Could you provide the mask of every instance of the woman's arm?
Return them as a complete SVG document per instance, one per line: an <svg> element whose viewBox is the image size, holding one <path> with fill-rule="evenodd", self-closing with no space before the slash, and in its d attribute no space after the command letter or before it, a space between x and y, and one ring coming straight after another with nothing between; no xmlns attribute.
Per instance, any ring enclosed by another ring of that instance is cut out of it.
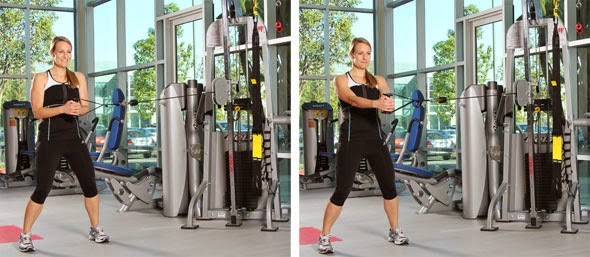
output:
<svg viewBox="0 0 590 257"><path fill-rule="evenodd" d="M381 95L379 99L375 100L372 100L357 96L352 91L347 85L348 81L346 75L340 75L335 78L335 87L337 95L341 100L350 104L355 107L360 108L375 108L384 111L389 111L393 110L393 101L388 97ZM389 92L387 86L385 85L387 92ZM383 93L381 89L378 90Z"/></svg>
<svg viewBox="0 0 590 257"><path fill-rule="evenodd" d="M79 91L80 101L81 108L80 113L84 115L88 113L89 111L89 103L88 94L87 83L85 77L82 73L78 72L75 72L77 78L79 82L79 88L78 86Z"/></svg>

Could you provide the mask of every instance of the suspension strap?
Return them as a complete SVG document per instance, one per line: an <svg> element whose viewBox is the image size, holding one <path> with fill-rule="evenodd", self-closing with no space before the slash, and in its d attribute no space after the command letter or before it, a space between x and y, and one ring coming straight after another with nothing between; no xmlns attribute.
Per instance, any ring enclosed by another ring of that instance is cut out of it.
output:
<svg viewBox="0 0 590 257"><path fill-rule="evenodd" d="M561 190L561 174L564 151L564 144L563 139L565 123L565 119L563 111L561 96L561 90L560 61L561 57L560 46L560 41L558 27L558 17L557 11L559 4L559 0L554 0L554 25L552 37L552 62L551 85L549 91L552 104L551 106L553 119L552 132L552 166L553 188L555 196L558 196Z"/></svg>
<svg viewBox="0 0 590 257"><path fill-rule="evenodd" d="M257 22L255 19L252 34L252 71L250 75L250 93L252 101L252 106L253 126L252 130L253 138L253 157L261 159L262 157L262 136L264 128L264 114L261 97L260 74L260 46Z"/></svg>

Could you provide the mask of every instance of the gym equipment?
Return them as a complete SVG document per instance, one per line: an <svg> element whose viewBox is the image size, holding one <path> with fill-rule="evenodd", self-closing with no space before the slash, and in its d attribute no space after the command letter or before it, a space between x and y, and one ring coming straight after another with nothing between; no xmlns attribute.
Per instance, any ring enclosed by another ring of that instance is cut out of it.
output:
<svg viewBox="0 0 590 257"><path fill-rule="evenodd" d="M188 83L173 83L167 86L161 93L161 99L166 99L159 102L161 118L162 160L162 169L169 172L164 172L162 177L164 197L163 201L164 207L164 217L175 217L181 214L186 214L188 210L189 199L196 194L198 184L201 179L203 157L202 148L202 127L197 125L197 121L202 120L196 110L198 101L203 89L195 80L189 80ZM187 112L183 116L183 111Z"/></svg>
<svg viewBox="0 0 590 257"><path fill-rule="evenodd" d="M533 127L540 127L538 118L541 112L550 112L559 115L559 111L553 112L553 105L562 105L561 97L550 99L534 99L540 90L534 90L529 80L529 44L528 40L529 28L544 30L545 35L553 35L552 44L545 47L555 49L561 47L564 67L563 79L566 85L570 84L569 64L569 49L565 37L566 31L562 24L550 18L528 21L527 12L523 7L523 21L518 21L509 28L506 38L507 57L505 71L513 71L515 49L524 48L525 80L513 81L511 72L505 72L506 91L501 97L499 108L494 115L494 127L503 128L504 142L502 157L502 182L492 196L487 209L487 222L481 231L496 231L498 227L493 226L493 221L529 221L527 228L540 228L543 221L565 221L565 227L561 233L576 233L578 229L573 229L572 223L588 223L581 218L578 181L576 143L576 126L590 126L590 119L574 118L571 87L565 86L567 115L563 123L559 125L559 117L553 117L553 121L563 128L562 134L551 137L547 134L537 133ZM515 104L524 107L527 112L528 124L528 133L522 134L514 133ZM561 81L554 74L552 78L552 88ZM556 174L551 163L556 161L560 163ZM473 150L463 147L463 154ZM559 52L554 52L554 57L560 57ZM558 154L557 158L551 158L552 153ZM527 173L529 182L529 190L527 190ZM556 29L563 33L555 33ZM487 167L479 167L481 171ZM542 190L535 190L538 186ZM464 190L464 195L469 193Z"/></svg>
<svg viewBox="0 0 590 257"><path fill-rule="evenodd" d="M321 103L313 101L302 105L303 144L304 148L304 174L299 176L300 187L304 190L318 188L331 187L335 186L334 142L332 114L333 110L329 103Z"/></svg>
<svg viewBox="0 0 590 257"><path fill-rule="evenodd" d="M161 169L151 167L143 170L137 174L125 167L126 162L121 153L118 151L124 128L126 112L126 108L125 97L121 89L115 88L112 97L112 103L114 106L109 123L108 129L105 136L105 144L102 148L98 158L93 162L97 178L102 178L110 189L115 197L122 205L118 211L125 212L138 200L150 205L154 202L154 194L156 190L161 184L161 178L162 174ZM108 150L112 158L112 163L103 162L106 155Z"/></svg>
<svg viewBox="0 0 590 257"><path fill-rule="evenodd" d="M30 102L13 100L3 103L4 129L4 143L5 173L0 173L0 188L5 188L27 186L34 185L34 167L31 155L34 155L35 140L33 116L32 109Z"/></svg>
<svg viewBox="0 0 590 257"><path fill-rule="evenodd" d="M397 179L402 181L418 204L421 206L417 213L419 214L454 209L454 198L457 186L461 184L460 175L460 171L453 169L449 169L436 176L430 171L419 166L420 161L414 157L409 165L402 163L408 151L412 151L410 156L415 156L421 140L425 115L425 110L423 104L425 100L420 90L414 90L410 99L413 109L411 119L408 125L408 132L405 137L404 145L400 153L392 156L395 161L393 164ZM388 140L395 130L395 126L393 126L387 138ZM394 119L394 125L398 124ZM387 139L384 144L388 143Z"/></svg>
<svg viewBox="0 0 590 257"><path fill-rule="evenodd" d="M466 150L462 151L462 173L463 187L462 193L463 217L467 219L473 219L486 214L490 195L496 194L499 184L500 177L501 147L501 132L495 122L499 104L499 97L503 91L503 87L489 81L487 85L472 85L466 88L461 95L458 103L461 129L461 148ZM483 145L481 140L483 135L487 142ZM486 113L484 118L482 111ZM500 215L498 211L496 218Z"/></svg>
<svg viewBox="0 0 590 257"><path fill-rule="evenodd" d="M182 226L183 229L196 229L193 218L202 219L228 219L226 226L241 226L241 219L265 219L265 224L261 231L275 231L279 228L273 226L272 221L288 221L282 217L278 187L277 160L277 143L274 127L278 124L289 124L290 118L275 116L274 92L270 66L269 51L265 27L257 24L257 17L234 17L228 20L227 1L222 0L222 18L213 22L207 29L207 43L205 63L205 88L196 112L204 114L202 125L199 120L196 126L202 126L204 131L203 162L203 175L195 194L190 198L186 225ZM234 112L239 113L245 105L233 97L232 81L230 75L228 32L230 26L245 28L242 31L247 33L245 45L252 44L252 74L249 75L253 117L252 134L239 132L234 134ZM213 78L214 70L215 48L223 46L224 68L224 78ZM227 113L226 131L215 131L215 106L224 106ZM263 111L260 96L260 71L256 66L259 55L260 51L264 67L266 110ZM245 199L255 201L255 207L238 206L238 198L247 192L248 187L256 193ZM245 181L239 178L251 171L253 178ZM229 198L229 207L225 202L226 197ZM240 140L243 136L248 140ZM227 148L227 163L225 154Z"/></svg>

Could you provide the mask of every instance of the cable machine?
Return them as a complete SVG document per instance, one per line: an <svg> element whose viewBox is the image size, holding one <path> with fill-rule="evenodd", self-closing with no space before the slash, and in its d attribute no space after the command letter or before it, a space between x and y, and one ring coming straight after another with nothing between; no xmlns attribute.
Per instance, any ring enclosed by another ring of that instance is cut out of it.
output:
<svg viewBox="0 0 590 257"><path fill-rule="evenodd" d="M576 144L574 126L590 126L590 119L575 119L574 115L569 68L569 50L566 38L566 29L559 21L557 14L558 0L555 4L554 18L535 19L534 15L528 16L527 1L523 0L523 19L510 27L506 37L506 44L505 81L507 85L506 91L502 96L502 111L496 113L497 124L503 125L504 141L502 182L492 196L487 211L487 224L481 231L494 231L499 228L493 226L493 220L502 221L528 221L526 228L539 229L543 221L566 221L562 233L576 233L578 229L573 229L572 223L588 223L582 220L580 209ZM531 83L530 67L529 60L530 56L529 33L531 28L545 32L545 57L551 49L552 56L550 72L548 62L546 74L551 74L546 83L547 87L548 97L544 98L540 97L540 86ZM519 48L523 48L525 75L523 80L513 81L514 60L515 52ZM525 109L527 116L527 133L515 133L515 105ZM560 61L563 56L564 71L563 76L565 87L566 116L562 110ZM547 114L547 123L552 122L551 132L541 132L541 113ZM552 40L547 39L551 34ZM530 13L534 13L533 7Z"/></svg>
<svg viewBox="0 0 590 257"><path fill-rule="evenodd" d="M265 219L264 231L277 231L272 221L288 221L281 216L277 162L277 145L274 127L277 124L290 124L290 118L275 116L272 98L274 89L271 75L269 49L264 24L258 24L257 1L254 1L254 17L236 17L233 1L228 10L227 0L222 0L222 18L215 21L208 27L206 34L206 45L204 94L199 105L204 115L203 177L195 193L190 200L186 225L182 229L193 229L199 226L194 224L193 218L202 219L228 219L226 226L240 226L243 219ZM240 89L236 79L231 76L230 52L238 54L240 50L245 52L245 60L251 52L251 70L245 69L250 99L241 99L234 97ZM235 116L242 113L243 109L252 110L252 133L243 133L240 126L236 132L234 126L240 122ZM216 131L215 106L223 107L227 118L226 131ZM230 28L246 33L246 42L241 46L230 48ZM223 78L215 78L215 53L223 53ZM260 58L262 58L265 82L265 93L266 109L262 106L261 87ZM241 205L239 199L245 199ZM251 177L246 176L251 172Z"/></svg>

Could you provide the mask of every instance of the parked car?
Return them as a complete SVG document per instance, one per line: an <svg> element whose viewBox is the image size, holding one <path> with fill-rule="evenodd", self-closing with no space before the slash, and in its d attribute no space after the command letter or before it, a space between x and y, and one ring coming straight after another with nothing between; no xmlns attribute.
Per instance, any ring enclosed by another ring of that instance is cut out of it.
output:
<svg viewBox="0 0 590 257"><path fill-rule="evenodd" d="M431 150L427 149L428 156L441 156L443 160L448 160L450 159L455 148L455 143L448 137L439 131L437 130L427 130L426 137L427 143L426 141L427 148L437 148Z"/></svg>
<svg viewBox="0 0 590 257"><path fill-rule="evenodd" d="M456 130L454 129L443 129L445 130L440 130L440 134L441 133L447 137L456 145L457 141L456 140Z"/></svg>
<svg viewBox="0 0 590 257"><path fill-rule="evenodd" d="M149 158L152 154L152 148L156 145L152 138L141 129L137 128L128 128L127 133L127 138L128 138L127 142L129 147L128 151L128 155L137 154L142 154L144 158Z"/></svg>
<svg viewBox="0 0 590 257"><path fill-rule="evenodd" d="M156 142L157 144L157 128L155 127L144 127L146 128L142 128L145 133L146 134L151 138L155 145Z"/></svg>

